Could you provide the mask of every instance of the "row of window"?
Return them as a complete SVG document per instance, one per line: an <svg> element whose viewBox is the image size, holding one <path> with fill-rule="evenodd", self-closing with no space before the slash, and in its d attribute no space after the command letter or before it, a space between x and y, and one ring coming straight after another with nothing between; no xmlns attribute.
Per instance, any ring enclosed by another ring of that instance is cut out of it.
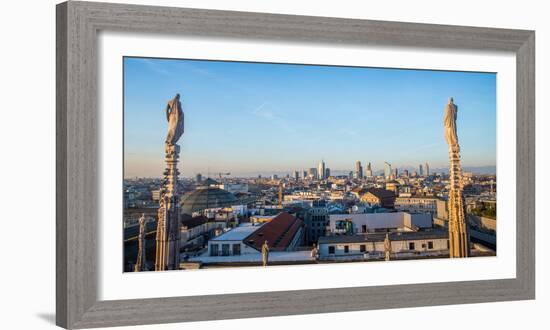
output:
<svg viewBox="0 0 550 330"><path fill-rule="evenodd" d="M328 225L323 222L312 222L310 226L311 227L326 227L324 226Z"/></svg>
<svg viewBox="0 0 550 330"><path fill-rule="evenodd" d="M335 246L329 246L328 249L328 253L331 254L335 254ZM409 250L415 250L416 247L415 242L409 242ZM361 243L360 248L360 252L364 253L365 251L366 253L366 245ZM434 242L431 241L427 242L427 248L429 249L433 249L434 247L433 243ZM349 253L349 245L345 245L344 248L344 253ZM422 248L426 248L426 244L422 244Z"/></svg>
<svg viewBox="0 0 550 330"><path fill-rule="evenodd" d="M220 253L218 244L211 244L210 247L210 256L229 256L230 254L230 249L231 245L229 244L222 244L221 253ZM240 255L241 253L241 245L239 244L232 244L232 251L231 255Z"/></svg>

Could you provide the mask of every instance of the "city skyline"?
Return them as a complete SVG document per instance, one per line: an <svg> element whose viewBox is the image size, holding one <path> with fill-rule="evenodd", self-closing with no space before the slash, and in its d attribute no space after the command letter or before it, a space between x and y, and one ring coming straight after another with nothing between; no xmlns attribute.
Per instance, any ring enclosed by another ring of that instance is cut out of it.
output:
<svg viewBox="0 0 550 330"><path fill-rule="evenodd" d="M125 177L159 177L162 173L163 135L166 129L166 120L163 114L166 96L180 92L185 116L185 133L181 143L181 168L183 177L192 177L198 173L215 175L219 172L231 172L233 176L249 176L285 173L316 167L322 159L333 174L353 170L355 162L371 163L375 173L380 171L387 160L395 168L415 168L420 164L429 163L431 173L448 167L448 157L441 127L444 101L450 96L454 96L459 108L459 131L464 167L494 168L496 161L496 74L478 73L322 66L137 58L124 58L124 137Z"/></svg>

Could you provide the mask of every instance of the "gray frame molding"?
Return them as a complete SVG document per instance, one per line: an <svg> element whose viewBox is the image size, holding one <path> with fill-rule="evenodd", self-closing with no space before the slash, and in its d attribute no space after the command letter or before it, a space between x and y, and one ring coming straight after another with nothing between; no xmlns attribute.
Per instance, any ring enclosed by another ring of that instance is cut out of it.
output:
<svg viewBox="0 0 550 330"><path fill-rule="evenodd" d="M422 306L531 299L535 298L535 31L407 23L348 19L176 8L85 2L68 2L57 5L57 42L56 193L56 323L64 328L79 328L240 318ZM151 33L171 33L184 35L275 40L304 43L322 43L363 45L370 44L455 49L511 51L517 53L517 278L513 279L292 291L110 301L98 301L97 244L98 197L101 192L98 187L97 34L100 30Z"/></svg>

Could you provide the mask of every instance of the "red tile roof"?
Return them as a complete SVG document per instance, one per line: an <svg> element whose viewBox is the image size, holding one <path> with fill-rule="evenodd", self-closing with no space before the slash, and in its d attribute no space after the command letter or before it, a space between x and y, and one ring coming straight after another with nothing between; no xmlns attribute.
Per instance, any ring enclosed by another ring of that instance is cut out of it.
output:
<svg viewBox="0 0 550 330"><path fill-rule="evenodd" d="M366 191L381 199L395 197L395 193L392 191L380 188L370 188Z"/></svg>
<svg viewBox="0 0 550 330"><path fill-rule="evenodd" d="M256 249L261 251L261 247L266 240L271 251L281 251L286 250L302 225L302 221L286 212L281 212L269 222L244 239L244 243L249 245Z"/></svg>

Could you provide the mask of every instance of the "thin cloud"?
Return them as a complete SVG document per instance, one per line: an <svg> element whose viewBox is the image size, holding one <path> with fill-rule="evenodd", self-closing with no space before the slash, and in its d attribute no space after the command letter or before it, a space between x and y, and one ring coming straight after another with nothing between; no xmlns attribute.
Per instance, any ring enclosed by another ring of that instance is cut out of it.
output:
<svg viewBox="0 0 550 330"><path fill-rule="evenodd" d="M272 110L273 106L268 101L262 103L250 112L252 115L257 116L270 122L274 124L288 132L294 131L290 123L284 118L276 114L276 112Z"/></svg>
<svg viewBox="0 0 550 330"><path fill-rule="evenodd" d="M143 63L145 63L150 70L156 73L163 75L168 75L171 73L155 61L150 59L142 59Z"/></svg>

